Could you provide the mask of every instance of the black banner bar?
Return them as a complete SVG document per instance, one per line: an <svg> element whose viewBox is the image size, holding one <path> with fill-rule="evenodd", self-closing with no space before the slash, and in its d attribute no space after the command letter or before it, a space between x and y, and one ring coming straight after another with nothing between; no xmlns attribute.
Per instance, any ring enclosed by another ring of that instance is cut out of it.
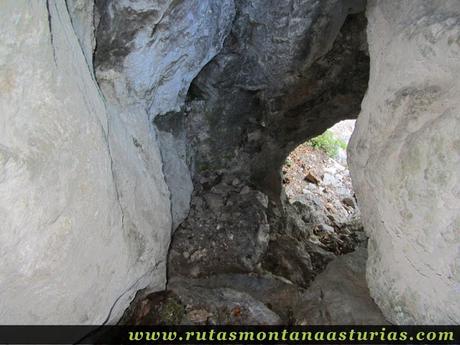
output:
<svg viewBox="0 0 460 345"><path fill-rule="evenodd" d="M460 326L212 326L207 326L0 326L0 344L460 344Z"/></svg>

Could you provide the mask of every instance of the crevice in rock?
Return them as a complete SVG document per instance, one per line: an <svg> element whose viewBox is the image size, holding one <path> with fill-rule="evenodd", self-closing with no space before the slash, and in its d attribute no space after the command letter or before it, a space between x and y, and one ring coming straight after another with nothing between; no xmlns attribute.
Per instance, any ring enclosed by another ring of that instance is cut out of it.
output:
<svg viewBox="0 0 460 345"><path fill-rule="evenodd" d="M140 281L153 274L153 272L161 265L165 262L161 261L155 264L151 269L151 270L147 272L140 277L130 286L117 297L114 302L112 306L111 306L106 318L105 319L102 323L102 325L107 325L110 321L112 317L112 314L118 303L127 293L132 293L133 289L134 289L138 286ZM123 320L120 321L123 322Z"/></svg>
<svg viewBox="0 0 460 345"><path fill-rule="evenodd" d="M50 38L50 43L52 50L54 63L57 64L55 47L54 44L53 24L52 23L52 14L51 16L49 1L51 0L46 0L46 2L45 4L48 16L48 27Z"/></svg>

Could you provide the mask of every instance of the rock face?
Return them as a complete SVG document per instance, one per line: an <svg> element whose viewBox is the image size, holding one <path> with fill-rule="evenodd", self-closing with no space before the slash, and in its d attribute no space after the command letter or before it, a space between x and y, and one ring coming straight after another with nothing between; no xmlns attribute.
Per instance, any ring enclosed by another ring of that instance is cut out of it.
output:
<svg viewBox="0 0 460 345"><path fill-rule="evenodd" d="M139 101L143 101L151 117L156 115L180 110L191 82L201 69L217 54L229 32L235 13L233 0L214 1L210 0L194 0L185 2L170 0L153 1L109 0L96 0L100 21L96 32L98 45L96 52L96 65L102 71L106 70L122 72L122 77L126 80L128 92Z"/></svg>
<svg viewBox="0 0 460 345"><path fill-rule="evenodd" d="M0 129L0 213L3 221L0 226L1 260L0 323L97 324L118 319L137 289L147 287L160 290L165 285L165 258L170 237L171 222L168 191L162 175L162 165L158 146L147 121L141 118L139 113L119 112L104 99L93 77L91 60L93 40L84 29L92 20L92 5L86 9L82 3L71 2L68 10L64 1L47 0L38 2L8 1L1 3L0 90L0 106L2 117ZM131 116L129 123L123 120Z"/></svg>
<svg viewBox="0 0 460 345"><path fill-rule="evenodd" d="M2 217L0 237L2 243L0 323L102 323L117 320L138 289L163 290L166 280L166 258L172 225L181 221L186 215L192 187L189 172L183 156L183 148L170 133L158 133L151 121L156 115L177 109L183 101L191 81L201 69L221 48L234 16L234 1L153 2L112 1L49 0L34 3L7 1L1 4L1 38L0 57L1 89L0 108L2 112L0 151L0 213ZM166 182L178 187L168 190L163 171L168 175ZM93 68L93 51L97 45L95 64Z"/></svg>
<svg viewBox="0 0 460 345"><path fill-rule="evenodd" d="M223 286L209 286L213 283L206 281L204 286L192 280L185 281L174 281L169 284L169 290L151 294L141 299L136 299L123 317L120 323L126 325L217 325L274 325L281 324L281 318L263 303L245 292Z"/></svg>
<svg viewBox="0 0 460 345"><path fill-rule="evenodd" d="M460 6L459 1L405 1L401 2L383 1L370 1L367 12L369 23L368 33L370 46L371 68L369 88L349 150L352 177L365 225L370 237L367 278L372 295L389 320L396 323L447 324L460 324L460 195L459 190L460 154L460 82L458 76L460 72L460 25L458 21Z"/></svg>
<svg viewBox="0 0 460 345"><path fill-rule="evenodd" d="M127 0L97 0L96 4L100 20L96 30L97 44L95 54L96 76L106 95L126 113L125 109L139 114L147 128L153 125L149 122L159 115L163 115L181 109L191 82L204 66L217 54L230 31L235 12L233 0L214 1L210 0L175 1L167 0L148 2L139 2ZM159 118L157 123L166 180L171 194L171 205L174 229L183 221L188 212L193 187L187 162L187 144L182 126L183 119L174 118L175 122ZM132 115L126 115L126 121L132 121ZM140 143L141 148L146 146Z"/></svg>
<svg viewBox="0 0 460 345"><path fill-rule="evenodd" d="M334 324L338 325L351 324L355 325L364 324L386 324L387 322L379 309L370 296L366 281L365 274L367 252L363 247L354 252L340 257L329 264L325 271L318 276L307 291L302 297L301 303L297 307L293 315L299 324L308 325L315 325Z"/></svg>

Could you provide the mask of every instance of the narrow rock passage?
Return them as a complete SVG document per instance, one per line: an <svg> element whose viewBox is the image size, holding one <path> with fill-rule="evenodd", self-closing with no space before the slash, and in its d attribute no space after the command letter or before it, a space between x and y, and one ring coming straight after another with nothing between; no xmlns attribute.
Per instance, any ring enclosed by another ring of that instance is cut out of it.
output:
<svg viewBox="0 0 460 345"><path fill-rule="evenodd" d="M174 255L182 255L183 269L171 271L166 291L138 299L128 311L122 322L141 324L317 324L383 324L387 322L370 296L365 277L365 270L367 255L367 239L362 226L347 167L346 158L339 163L353 128L346 135L339 125L325 134L301 145L289 155L283 167L283 183L286 194L284 209L288 217L285 229L270 240L262 265L249 273L223 273L218 260L204 272L190 272L186 263L199 261L207 255L206 251L188 252L173 244ZM229 188L238 188L238 181L234 180ZM343 146L339 147L338 136L344 139ZM231 238L220 239L225 245ZM217 242L220 238L209 239ZM242 194L250 194L249 189Z"/></svg>
<svg viewBox="0 0 460 345"><path fill-rule="evenodd" d="M460 324L460 139L460 2L456 0L186 0L62 0L28 1L4 0L0 2L0 287L0 324L112 324L120 321L143 323L244 324L379 323L412 324ZM353 187L341 165L346 153L339 149L337 163L303 144L310 140L317 149L330 140L316 137L343 119L358 119L347 153ZM365 233L358 223L358 206ZM327 167L311 167L322 160ZM368 259L364 270L366 242Z"/></svg>
<svg viewBox="0 0 460 345"><path fill-rule="evenodd" d="M152 310L167 308L171 298L182 305L180 323L301 323L300 303L312 281L338 255L352 251L359 240L349 240L348 230L340 224L342 234L329 240L314 233L327 232L328 220L319 223L324 229L318 229L312 223L314 210L299 203L290 203L282 187L281 167L287 155L299 144L331 126L340 119L356 117L367 85L369 64L365 28L364 3L357 1L294 2L287 1L235 1L235 20L221 50L198 74L191 84L183 108L158 115L154 122L160 133L163 157L173 157L170 152L175 152L189 169L193 187L188 214L177 223L168 255L168 294L164 299L153 298ZM176 186L186 186L188 170L175 165L166 179L170 188L173 214L185 214L183 205L188 196ZM270 302L261 297L269 290L281 303ZM130 318L139 319L139 310Z"/></svg>

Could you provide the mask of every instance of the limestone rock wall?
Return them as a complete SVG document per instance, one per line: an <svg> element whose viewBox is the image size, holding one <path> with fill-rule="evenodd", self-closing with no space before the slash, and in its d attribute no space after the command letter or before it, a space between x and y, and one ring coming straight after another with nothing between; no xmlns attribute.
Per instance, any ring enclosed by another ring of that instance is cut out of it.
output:
<svg viewBox="0 0 460 345"><path fill-rule="evenodd" d="M221 49L224 41L230 31L235 14L234 1L230 0L217 1L209 0L176 1L170 0L155 1L105 0L96 0L97 16L99 20L96 31L97 47L95 54L95 62L97 78L106 96L121 109L130 109L134 113L141 112L145 127L152 127L151 120L181 109L192 81L200 71ZM181 126L163 123L158 132L166 179L171 195L171 204L174 229L184 219L188 212L193 187L186 159L186 144L184 130ZM132 119L132 115L127 115L125 119L129 123ZM163 119L157 119L160 124Z"/></svg>
<svg viewBox="0 0 460 345"><path fill-rule="evenodd" d="M201 69L221 48L231 26L235 11L233 1L112 1L52 0L28 2L9 0L1 4L0 26L0 115L0 213L3 219L0 228L1 254L0 273L0 323L100 323L117 321L137 291L145 288L156 291L166 286L166 258L172 228L187 215L192 189L190 175L185 159L185 145L180 133L158 130L152 121L157 115L178 109L183 102L191 81Z"/></svg>
<svg viewBox="0 0 460 345"><path fill-rule="evenodd" d="M369 1L367 13L369 23L368 36L371 61L370 83L349 149L351 173L367 231L370 236L367 278L372 295L389 320L396 323L431 323L460 324L460 195L459 184L460 162L460 79L460 21L460 3L456 1Z"/></svg>
<svg viewBox="0 0 460 345"><path fill-rule="evenodd" d="M83 5L62 1L8 1L1 2L0 21L0 213L2 221L0 225L0 323L95 324L117 320L136 291L147 286L153 289L163 288L165 283L165 258L170 238L171 221L168 190L163 178L161 158L156 140L141 113L129 112L121 113L113 105L107 104L93 77L91 61L91 32L78 29L82 23L92 23L91 8L85 9ZM80 5L80 16L73 16Z"/></svg>
<svg viewBox="0 0 460 345"><path fill-rule="evenodd" d="M229 32L235 12L233 0L214 1L210 0L175 1L171 0L152 1L110 0L96 0L100 20L96 33L98 46L95 54L97 68L101 77L105 77L104 73L119 73L122 81L118 82L117 78L113 78L117 84L123 82L122 87L118 86L116 90L118 94L127 93L136 101L142 101L152 118L157 115L179 110L184 100L191 82L203 67L217 54Z"/></svg>

